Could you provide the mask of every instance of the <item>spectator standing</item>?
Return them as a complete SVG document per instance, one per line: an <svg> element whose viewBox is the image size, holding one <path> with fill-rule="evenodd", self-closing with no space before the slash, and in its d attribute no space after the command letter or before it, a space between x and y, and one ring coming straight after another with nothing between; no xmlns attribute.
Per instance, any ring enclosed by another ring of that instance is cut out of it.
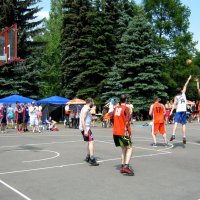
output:
<svg viewBox="0 0 200 200"><path fill-rule="evenodd" d="M30 107L29 108L30 123L30 125L34 128L32 129L33 133L36 131L38 131L40 133L39 127L38 112L38 108L39 107L35 106L35 102L32 102Z"/></svg>
<svg viewBox="0 0 200 200"><path fill-rule="evenodd" d="M28 129L28 124L30 116L29 115L29 107L27 103L25 103L24 106L24 113L23 128L24 132L30 131Z"/></svg>
<svg viewBox="0 0 200 200"><path fill-rule="evenodd" d="M7 120L9 125L11 122L11 128L14 129L14 109L11 104L9 104L7 110Z"/></svg>
<svg viewBox="0 0 200 200"><path fill-rule="evenodd" d="M6 133L7 119L7 111L6 104L2 104L1 111L1 133Z"/></svg>
<svg viewBox="0 0 200 200"><path fill-rule="evenodd" d="M22 130L23 124L23 111L24 113L23 107L19 104L21 103L17 101L16 104L15 112L16 114L16 121L17 125L18 133L22 133L24 131Z"/></svg>

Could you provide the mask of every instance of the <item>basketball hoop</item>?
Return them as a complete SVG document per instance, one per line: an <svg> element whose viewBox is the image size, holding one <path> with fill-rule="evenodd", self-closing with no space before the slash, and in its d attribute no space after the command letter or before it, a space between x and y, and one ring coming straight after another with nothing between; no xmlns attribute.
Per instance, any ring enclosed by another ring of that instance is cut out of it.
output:
<svg viewBox="0 0 200 200"><path fill-rule="evenodd" d="M5 29L1 32L0 33L0 66L5 66L3 65L9 64L21 62L24 62L24 60L20 58L17 57L17 25L15 24L10 27Z"/></svg>

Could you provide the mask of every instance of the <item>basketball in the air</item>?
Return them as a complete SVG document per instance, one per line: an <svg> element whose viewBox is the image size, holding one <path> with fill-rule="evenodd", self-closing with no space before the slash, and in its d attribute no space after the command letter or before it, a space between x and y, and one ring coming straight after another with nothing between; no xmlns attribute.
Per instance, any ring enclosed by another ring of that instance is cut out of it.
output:
<svg viewBox="0 0 200 200"><path fill-rule="evenodd" d="M188 59L186 61L186 65L191 65L192 64L192 60Z"/></svg>

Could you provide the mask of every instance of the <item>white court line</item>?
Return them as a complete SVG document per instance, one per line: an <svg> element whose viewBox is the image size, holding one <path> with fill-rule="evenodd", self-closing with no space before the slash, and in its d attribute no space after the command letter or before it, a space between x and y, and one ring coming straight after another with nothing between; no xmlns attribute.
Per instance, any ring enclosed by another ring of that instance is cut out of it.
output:
<svg viewBox="0 0 200 200"><path fill-rule="evenodd" d="M146 150L154 151L167 153L171 153L172 152L165 151L165 150L173 148L173 145L168 148L162 149L160 149L160 150L152 148L153 149L141 147L135 146L133 147L136 148ZM111 144L113 145L114 143L113 142L105 141L95 140L95 142L97 142Z"/></svg>
<svg viewBox="0 0 200 200"><path fill-rule="evenodd" d="M30 146L38 146L42 145L57 144L70 143L81 142L85 142L82 140L78 140L76 141L69 141L57 142L43 143L29 144L14 145L12 146L13 145L9 146L0 146L0 148L10 148L15 147Z"/></svg>
<svg viewBox="0 0 200 200"><path fill-rule="evenodd" d="M5 186L13 191L22 197L27 200L31 200L31 199L16 189L12 187L3 181L1 179L0 182L1 183Z"/></svg>
<svg viewBox="0 0 200 200"><path fill-rule="evenodd" d="M190 144L200 146L200 143L192 142L187 141L187 144L185 145ZM151 138L141 137L134 137L137 138L146 139L153 140ZM180 140L174 140L174 142L177 142L180 143L178 142L182 143L182 141ZM158 139L156 140L160 141L163 139Z"/></svg>
<svg viewBox="0 0 200 200"><path fill-rule="evenodd" d="M76 163L63 165L57 166L46 167L42 168L38 168L23 170L11 171L5 172L1 172L0 175L4 175L11 174L19 173L30 172L35 171L46 170L50 169L61 168L75 166L84 165L88 163L85 162L81 162L83 163ZM151 157L160 155L164 155L172 153L170 152L160 152L162 153L150 154L135 156L134 156L130 158L134 158ZM119 158L115 158L103 160L97 161L99 163L108 162L110 161L121 160L121 157L117 157Z"/></svg>
<svg viewBox="0 0 200 200"><path fill-rule="evenodd" d="M54 153L57 154L55 156L43 159L36 160L24 161L22 162L25 163L37 162L49 160L56 158L60 156L60 153L56 152L57 151L43 150L36 150L38 151L42 151ZM19 151L31 151L29 150L16 150Z"/></svg>
<svg viewBox="0 0 200 200"><path fill-rule="evenodd" d="M33 137L79 137L82 135L20 135L21 136L25 137L23 138L30 137L28 138ZM5 138L8 137L19 137L19 135L4 135L0 135L0 137L4 138L5 136Z"/></svg>
<svg viewBox="0 0 200 200"><path fill-rule="evenodd" d="M136 158L149 157L160 155L172 154L170 153L172 152L161 152L163 153L152 154L142 155L130 157L132 158ZM121 160L121 158L115 158L111 159L103 160L98 161L98 163L101 163L110 161Z"/></svg>

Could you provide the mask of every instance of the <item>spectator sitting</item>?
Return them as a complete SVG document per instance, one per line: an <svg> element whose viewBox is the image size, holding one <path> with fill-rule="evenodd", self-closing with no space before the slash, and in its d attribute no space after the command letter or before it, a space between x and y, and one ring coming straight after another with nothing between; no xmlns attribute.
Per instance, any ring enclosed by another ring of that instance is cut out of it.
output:
<svg viewBox="0 0 200 200"><path fill-rule="evenodd" d="M53 131L55 130L56 131L60 130L56 127L56 124L57 122L53 120L52 120L51 116L48 117L50 118L46 120L46 122L48 126L48 128L46 129Z"/></svg>

